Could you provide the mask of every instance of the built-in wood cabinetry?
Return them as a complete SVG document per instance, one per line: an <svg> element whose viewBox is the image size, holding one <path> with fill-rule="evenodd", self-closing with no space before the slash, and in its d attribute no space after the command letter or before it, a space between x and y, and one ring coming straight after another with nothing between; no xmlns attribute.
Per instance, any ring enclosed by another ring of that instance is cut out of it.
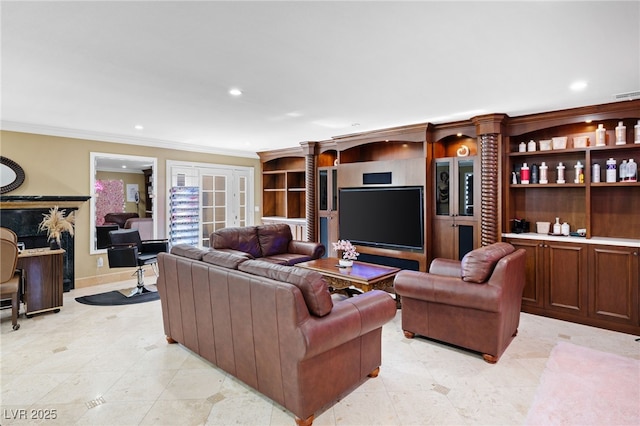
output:
<svg viewBox="0 0 640 426"><path fill-rule="evenodd" d="M144 195L145 193L144 206L145 210L144 217L148 218L152 217L153 211L153 181L152 183L153 177L153 171L154 170L150 169L143 170L145 182Z"/></svg>
<svg viewBox="0 0 640 426"><path fill-rule="evenodd" d="M263 216L268 217L295 218L304 218L306 206L305 165L305 160L303 156L286 156L264 161L263 164L262 176L263 184Z"/></svg>
<svg viewBox="0 0 640 426"><path fill-rule="evenodd" d="M510 235L506 240L517 249L526 249L526 284L523 292L522 311L634 334L640 334L639 278L640 270L640 241L635 247L620 245L605 245L574 237L558 237L524 234L517 237Z"/></svg>
<svg viewBox="0 0 640 426"><path fill-rule="evenodd" d="M606 161L613 158L619 168L623 160L640 160L640 144L634 144L634 127L640 118L640 101L630 101L512 118L508 120L503 157L503 237L517 247L527 250L526 285L523 295L523 311L636 334L640 333L639 305L640 197L640 182L620 181L618 173L615 182L606 182ZM573 234L579 229L585 230L585 236L551 236L536 233L536 222L554 222L555 218L568 223ZM522 164L541 166L543 162L548 168L548 183L522 183L518 174ZM512 234L512 218L530 221L531 233ZM566 146L557 149L540 150L540 141L549 141L557 137L566 138ZM627 126L626 144L616 144L615 128L621 120ZM596 129L600 123L606 130L606 145L596 146ZM535 141L536 151L519 152L519 144ZM564 183L558 183L557 165L564 165ZM593 164L600 164L600 182L594 182ZM588 136L588 146L581 146L576 140ZM584 168L582 178L576 174L578 161Z"/></svg>
<svg viewBox="0 0 640 426"><path fill-rule="evenodd" d="M287 218L303 218L308 207L320 217L319 225L314 225L315 239L329 243L337 239L339 210L328 202L340 188L365 186L363 175L387 172L392 177L389 186L419 185L424 187L425 247L420 251L393 250L376 247L357 247L361 253L384 259L401 259L416 262L423 271L434 257L459 259L470 249L502 239L527 250L526 276L527 282L523 295L523 310L529 312L621 331L640 334L639 268L640 232L640 182L606 182L606 161L611 158L619 165L625 159L640 162L640 144L634 144L634 127L640 118L640 99L515 117L498 114L483 115L462 121L434 125L426 123L335 137L326 141L304 143L305 150L283 150L260 153L263 164L263 215ZM563 237L536 234L536 221L554 222L556 217L570 225L572 233L584 228L585 237ZM524 184L513 176L525 162L530 166L546 164L548 183ZM530 233L511 234L513 219L530 221ZM542 151L540 142L566 137L566 147ZM446 170L449 176L447 201L440 199L440 176ZM621 120L626 127L626 145L616 144L615 128ZM596 146L596 129L600 123L606 128L606 146ZM557 183L557 166L561 161L565 167L565 183ZM601 182L593 182L592 164L601 166ZM536 151L519 152L519 145L535 141ZM583 178L576 180L574 165L583 164ZM313 171L313 181L306 180L310 164ZM576 141L585 137L590 141L581 147ZM470 173L473 177L473 190L468 190ZM318 197L309 203L310 192Z"/></svg>

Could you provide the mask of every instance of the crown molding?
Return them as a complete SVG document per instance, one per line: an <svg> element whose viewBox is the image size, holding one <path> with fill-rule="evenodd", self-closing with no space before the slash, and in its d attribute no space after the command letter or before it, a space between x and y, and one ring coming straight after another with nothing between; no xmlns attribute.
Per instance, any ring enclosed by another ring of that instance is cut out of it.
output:
<svg viewBox="0 0 640 426"><path fill-rule="evenodd" d="M175 141L147 138L135 137L124 135L58 127L15 122L2 120L0 123L0 130L37 134L42 135L91 140L95 141L133 145L184 151L248 158L257 159L260 157L254 152L220 148L215 148Z"/></svg>

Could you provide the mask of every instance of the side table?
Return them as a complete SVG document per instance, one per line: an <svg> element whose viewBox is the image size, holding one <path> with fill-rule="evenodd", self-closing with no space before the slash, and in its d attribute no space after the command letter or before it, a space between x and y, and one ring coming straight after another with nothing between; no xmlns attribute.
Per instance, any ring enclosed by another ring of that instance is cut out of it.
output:
<svg viewBox="0 0 640 426"><path fill-rule="evenodd" d="M63 304L63 255L66 251L62 249L53 250L46 248L25 249L19 254L17 268L22 269L24 287L22 298L25 308L26 317L30 317L34 314L49 311L59 312Z"/></svg>

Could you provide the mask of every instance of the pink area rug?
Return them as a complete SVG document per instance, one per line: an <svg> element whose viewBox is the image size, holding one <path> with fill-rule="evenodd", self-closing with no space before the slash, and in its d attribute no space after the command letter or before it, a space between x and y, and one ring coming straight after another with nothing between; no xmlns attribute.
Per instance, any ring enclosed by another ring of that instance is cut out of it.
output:
<svg viewBox="0 0 640 426"><path fill-rule="evenodd" d="M553 349L548 360L525 423L527 425L640 425L640 361L563 342L559 342Z"/></svg>

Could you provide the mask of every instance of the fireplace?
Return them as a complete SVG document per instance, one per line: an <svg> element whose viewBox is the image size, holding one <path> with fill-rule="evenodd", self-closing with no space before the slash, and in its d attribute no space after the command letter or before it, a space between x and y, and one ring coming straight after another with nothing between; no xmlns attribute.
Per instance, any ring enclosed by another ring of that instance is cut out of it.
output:
<svg viewBox="0 0 640 426"><path fill-rule="evenodd" d="M65 210L67 214L78 209L81 204L91 198L87 196L0 196L0 225L14 231L18 236L18 241L24 243L26 248L48 247L49 244L46 231L38 231L38 227L43 218L43 214L48 214L50 209L56 205ZM74 288L74 237L67 233L62 233L61 246L65 251L64 257L63 286L65 293Z"/></svg>

